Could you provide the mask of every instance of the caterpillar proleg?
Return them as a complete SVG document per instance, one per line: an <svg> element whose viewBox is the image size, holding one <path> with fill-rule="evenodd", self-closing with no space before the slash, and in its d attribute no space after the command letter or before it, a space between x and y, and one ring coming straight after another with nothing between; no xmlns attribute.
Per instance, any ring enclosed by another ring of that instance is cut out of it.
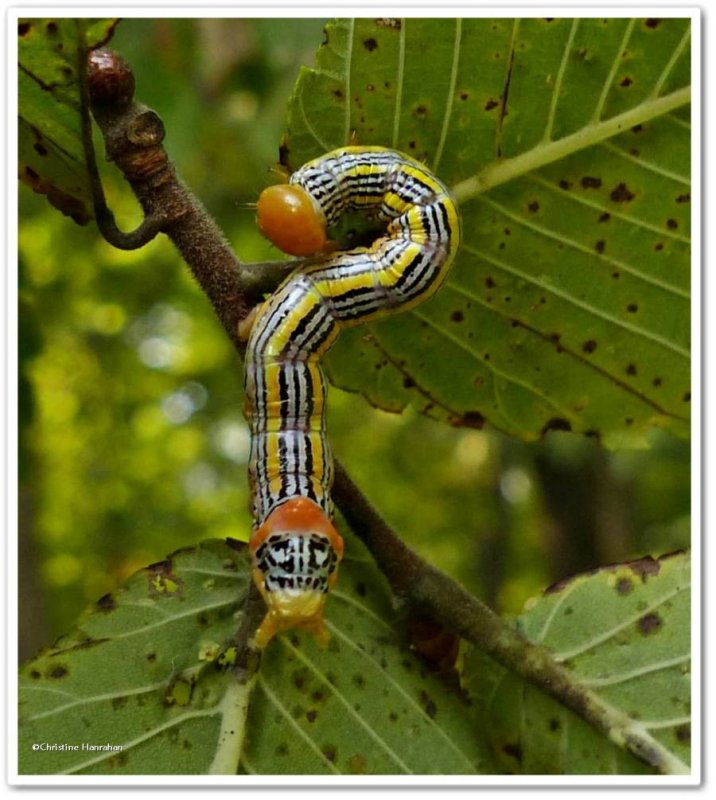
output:
<svg viewBox="0 0 716 800"><path fill-rule="evenodd" d="M413 308L431 297L443 283L460 242L459 212L446 187L419 162L387 148L350 146L337 149L302 166L287 184L266 188L258 200L258 225L263 234L288 254L317 256L294 272L257 311L248 340L245 365L246 415L252 433L249 472L254 530L251 541L252 575L269 609L255 637L261 648L279 631L296 626L311 630L321 644L328 638L322 614L327 592L335 582L344 544L332 523L333 509L330 492L333 478L332 457L326 434L325 413L326 387L320 362L343 328L355 327L389 314ZM385 233L370 245L341 252L327 252L327 231L343 214L362 210L385 225Z"/></svg>

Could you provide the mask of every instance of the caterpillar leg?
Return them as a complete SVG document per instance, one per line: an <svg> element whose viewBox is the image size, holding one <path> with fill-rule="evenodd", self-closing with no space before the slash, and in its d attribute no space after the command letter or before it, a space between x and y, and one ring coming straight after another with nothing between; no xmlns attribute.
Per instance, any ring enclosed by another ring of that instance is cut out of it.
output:
<svg viewBox="0 0 716 800"><path fill-rule="evenodd" d="M255 635L255 643L263 649L278 632L298 627L311 631L320 647L326 646L329 637L323 616L327 593L337 579L337 567L343 553L342 539L324 512L310 499L297 496L273 510L252 538L250 545L252 560L252 577L267 605L267 613Z"/></svg>
<svg viewBox="0 0 716 800"><path fill-rule="evenodd" d="M251 310L247 315L238 325L238 333L239 339L243 342L248 341L253 326L260 312L264 305L264 303L259 303L251 309Z"/></svg>

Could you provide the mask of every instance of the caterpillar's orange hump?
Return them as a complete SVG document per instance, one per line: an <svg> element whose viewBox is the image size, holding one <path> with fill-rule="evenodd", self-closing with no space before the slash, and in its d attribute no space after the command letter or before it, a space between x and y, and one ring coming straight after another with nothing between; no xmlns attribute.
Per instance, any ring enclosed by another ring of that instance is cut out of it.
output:
<svg viewBox="0 0 716 800"><path fill-rule="evenodd" d="M257 219L260 232L282 251L291 255L306 256L320 252L326 245L326 238L325 218L309 194L301 187L288 184L267 187L259 197L257 207Z"/></svg>

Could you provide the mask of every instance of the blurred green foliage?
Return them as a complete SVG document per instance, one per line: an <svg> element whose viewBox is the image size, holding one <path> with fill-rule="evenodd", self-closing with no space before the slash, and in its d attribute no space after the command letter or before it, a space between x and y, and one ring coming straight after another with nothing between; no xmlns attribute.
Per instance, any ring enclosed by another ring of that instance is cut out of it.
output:
<svg viewBox="0 0 716 800"><path fill-rule="evenodd" d="M102 241L93 224L80 229L24 186L20 188L20 273L21 577L20 582L21 658L67 629L79 611L142 566L178 548L212 537L248 538L250 523L245 472L249 441L242 415L242 368L205 299L164 236L137 252L119 252ZM689 444L655 431L649 450L608 453L588 438L552 431L541 444L525 445L491 431L450 428L409 412L395 416L371 409L362 398L332 389L329 399L329 431L334 451L389 521L425 556L503 612L517 613L526 599L563 575L600 564L689 546L690 458ZM111 43L135 69L138 99L156 109L167 127L166 147L180 174L214 215L244 261L278 257L256 232L251 204L272 178L289 95L300 64L311 64L322 35L323 20L146 20L124 20ZM104 169L107 195L121 226L128 230L140 220L139 208L116 170Z"/></svg>

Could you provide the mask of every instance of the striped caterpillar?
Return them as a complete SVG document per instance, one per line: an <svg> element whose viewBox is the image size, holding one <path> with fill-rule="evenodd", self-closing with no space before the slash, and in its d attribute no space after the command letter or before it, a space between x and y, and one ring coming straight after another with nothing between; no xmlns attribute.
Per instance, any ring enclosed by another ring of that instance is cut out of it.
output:
<svg viewBox="0 0 716 800"><path fill-rule="evenodd" d="M459 211L446 188L423 165L386 147L342 147L304 165L283 185L268 187L260 196L257 210L259 230L279 248L292 255L316 256L296 270L254 314L248 339L245 365L246 415L252 433L249 472L254 528L250 545L252 576L269 609L254 638L261 648L278 632L296 626L310 630L321 645L329 639L322 614L328 590L335 584L344 542L332 523L333 510L330 492L333 478L332 458L326 434L325 415L326 387L320 362L342 329L357 326L394 312L410 309L432 296L444 281L460 241ZM361 210L386 225L385 233L371 245L342 252L328 252L327 231L343 214Z"/></svg>

